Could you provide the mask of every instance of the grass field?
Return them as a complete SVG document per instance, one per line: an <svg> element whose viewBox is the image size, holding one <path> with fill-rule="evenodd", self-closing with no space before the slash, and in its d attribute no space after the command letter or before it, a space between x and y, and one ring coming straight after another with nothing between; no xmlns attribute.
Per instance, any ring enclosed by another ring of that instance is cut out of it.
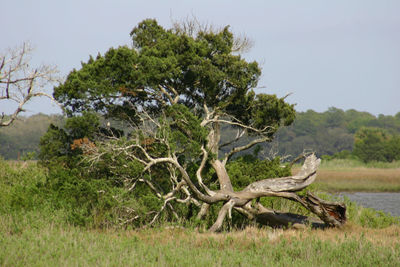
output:
<svg viewBox="0 0 400 267"><path fill-rule="evenodd" d="M314 230L289 230L249 227L243 230L219 234L203 232L193 229L170 228L164 227L136 231L122 230L103 230L87 229L54 223L51 219L41 217L39 213L30 213L17 221L13 216L0 216L0 265L5 266L400 266L400 226L395 225L382 229L365 228L349 223L342 229Z"/></svg>
<svg viewBox="0 0 400 267"><path fill-rule="evenodd" d="M314 230L310 228L295 230L274 229L263 227L259 228L251 224L247 228L233 230L216 234L207 232L203 227L182 223L186 228L162 224L154 228L137 230L116 228L77 227L67 222L66 206L55 206L42 192L38 184L45 182L46 172L34 162L29 163L7 162L0 162L0 266L400 266L400 223L398 219L376 211L360 207L346 199L348 223L341 229ZM369 174L377 172L368 180L395 184L399 169L394 168L354 167L340 170L336 167L322 165L317 180L317 188L323 186L323 182L338 181L342 185L349 179L355 189L358 185L355 181L364 179ZM274 204L274 208L293 211L295 203L279 199Z"/></svg>
<svg viewBox="0 0 400 267"><path fill-rule="evenodd" d="M326 191L333 191L337 192L350 191L389 192L400 192L400 168L396 169L361 168L356 168L340 170L333 170L321 168L318 172L317 179L315 183L319 189Z"/></svg>
<svg viewBox="0 0 400 267"><path fill-rule="evenodd" d="M366 164L352 160L334 160L330 161L323 161L317 173L317 178L314 184L319 190L331 192L361 192L400 192L400 162L386 163L374 163ZM293 169L293 173L297 172L300 166L295 166Z"/></svg>

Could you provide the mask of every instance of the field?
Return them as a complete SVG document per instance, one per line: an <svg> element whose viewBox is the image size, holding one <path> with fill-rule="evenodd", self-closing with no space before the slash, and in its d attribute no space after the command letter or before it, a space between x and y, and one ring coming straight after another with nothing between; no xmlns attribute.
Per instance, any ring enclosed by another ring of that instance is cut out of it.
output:
<svg viewBox="0 0 400 267"><path fill-rule="evenodd" d="M243 230L216 234L207 233L194 229L188 229L161 227L136 231L128 230L103 230L87 229L58 224L42 217L37 213L31 213L20 220L9 216L1 216L0 221L0 265L5 266L269 266L400 266L400 226L392 226L382 229L374 229L362 227L350 223L342 229L316 230L289 230L249 227Z"/></svg>
<svg viewBox="0 0 400 267"><path fill-rule="evenodd" d="M370 209L364 209L346 199L348 222L342 229L315 230L310 228L302 229L274 229L251 224L244 229L235 229L217 234L207 232L203 226L182 223L183 227L165 223L147 229L79 227L67 222L65 208L55 208L50 201L41 195L37 184L43 183L46 172L34 162L22 163L0 161L0 266L400 266L400 226L399 219ZM363 167L366 175L372 170L376 170L378 183L386 176L389 181L397 181L391 177L393 173L398 175L398 169L368 168L364 166L345 169L342 173L349 173L349 178L353 182L362 179L363 175L355 176ZM317 187L324 185L320 181L333 181L341 177L338 173L337 166L322 165ZM283 202L279 205L289 212L294 207L288 202ZM347 180L343 178L341 185ZM279 207L278 202L273 207Z"/></svg>
<svg viewBox="0 0 400 267"><path fill-rule="evenodd" d="M365 164L352 160L334 160L326 162L323 161L319 170L315 185L319 190L331 192L400 192L400 162L388 163L375 163ZM295 172L300 168L297 165L292 171Z"/></svg>

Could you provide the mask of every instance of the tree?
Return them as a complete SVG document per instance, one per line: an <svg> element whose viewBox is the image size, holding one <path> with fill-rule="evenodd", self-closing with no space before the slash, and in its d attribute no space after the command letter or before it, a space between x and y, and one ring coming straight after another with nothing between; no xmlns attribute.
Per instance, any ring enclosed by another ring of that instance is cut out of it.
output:
<svg viewBox="0 0 400 267"><path fill-rule="evenodd" d="M226 216L234 209L248 218L272 225L286 225L305 222L305 218L275 212L264 207L257 199L267 196L282 197L296 201L319 216L329 226L340 226L345 220L345 208L342 204L324 202L310 193L303 196L296 194L314 181L320 160L313 155L308 156L301 171L296 175L282 178L262 179L251 183L240 191L235 191L226 167L236 154L273 139L274 134L280 126L292 124L295 116L294 107L275 95L256 94L254 90L261 72L256 62L248 62L238 54L246 43L235 40L228 27L216 30L190 23L177 24L171 29L164 29L154 20L145 20L132 30L133 47L112 48L103 55L99 55L82 64L82 68L71 72L64 83L54 89L54 98L63 104L69 116L76 119L84 112L94 112L108 119L122 122L129 131L124 137L116 136L108 124L100 129L97 138L80 138L71 148L81 150L86 171L97 177L106 176L117 181L133 194L138 184L144 184L162 203L161 208L146 222L151 225L165 210L177 218L181 217L175 204L184 203L198 207L197 218L202 219L212 205L222 203L216 221L209 230L215 231L220 230ZM236 129L236 135L229 140L222 138L221 126L229 125ZM227 152L221 154L221 147L231 147ZM134 212L133 219L144 215Z"/></svg>
<svg viewBox="0 0 400 267"><path fill-rule="evenodd" d="M392 161L400 159L400 135L393 135L389 134L386 130L379 128L370 128L364 127L359 130L355 135L355 144L353 154L365 162L376 161L392 162Z"/></svg>
<svg viewBox="0 0 400 267"><path fill-rule="evenodd" d="M15 102L17 105L14 112L9 116L5 116L3 111L0 120L0 127L9 126L17 117L20 113L24 111L24 107L32 98L44 96L57 103L53 97L43 91L43 86L61 81L57 74L58 72L55 66L42 65L37 68L33 68L29 65L32 48L28 43L24 43L21 47L11 50L0 56L0 102Z"/></svg>

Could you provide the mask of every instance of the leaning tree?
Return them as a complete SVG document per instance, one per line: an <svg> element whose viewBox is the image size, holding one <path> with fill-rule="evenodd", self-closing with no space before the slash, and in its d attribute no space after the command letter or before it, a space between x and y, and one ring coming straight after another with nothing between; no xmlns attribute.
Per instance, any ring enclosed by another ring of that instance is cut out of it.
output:
<svg viewBox="0 0 400 267"><path fill-rule="evenodd" d="M328 226L341 226L345 221L345 208L342 204L323 201L312 194L296 194L314 181L320 160L313 155L306 157L302 169L295 176L257 180L238 190L234 190L226 166L236 155L265 142L271 141L278 128L293 123L295 112L293 106L274 95L254 93L261 71L256 62L248 62L238 54L247 44L247 39L235 39L227 27L217 30L188 23L176 25L171 29L164 29L154 20L144 20L130 33L133 43L132 47L111 48L104 56L99 55L82 64L82 68L71 72L64 83L55 88L54 98L63 104L68 115L74 117L93 112L100 114L107 120L97 135L82 136L71 144L70 149L82 151L86 171L99 175L99 170L116 179L130 192L134 192L139 184L145 185L162 203L159 209L153 212L149 224L153 223L165 210L179 218L179 203L190 203L198 207L197 218L202 219L213 204L223 203L210 231L219 231L226 216L234 210L252 220L271 225L286 225L307 222L305 218L275 211L263 206L258 199L268 196L280 197L298 202L307 209L317 215ZM113 127L117 121L128 134L123 135ZM143 215L133 210L131 221ZM222 130L227 124L230 128L229 135L225 136L227 132Z"/></svg>

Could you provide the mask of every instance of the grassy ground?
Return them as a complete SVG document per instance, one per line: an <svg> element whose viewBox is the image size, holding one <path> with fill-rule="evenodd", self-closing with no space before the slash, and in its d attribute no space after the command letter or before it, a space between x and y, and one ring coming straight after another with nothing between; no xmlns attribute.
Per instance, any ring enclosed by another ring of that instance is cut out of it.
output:
<svg viewBox="0 0 400 267"><path fill-rule="evenodd" d="M0 266L400 266L400 225L399 220L382 213L360 207L346 199L348 223L341 229L316 230L312 229L290 230L250 227L243 230L234 230L217 234L207 232L189 225L184 228L175 228L162 225L156 228L137 230L87 228L70 225L65 219L66 215L62 207L55 208L48 199L40 195L40 187L35 186L45 181L45 171L34 163L21 164L0 162ZM296 211L293 202L277 199L271 206L286 211ZM321 172L330 170L322 165Z"/></svg>
<svg viewBox="0 0 400 267"><path fill-rule="evenodd" d="M400 162L386 163L372 163L366 164L353 160L333 160L329 161L323 161L318 171L318 175L314 185L322 191L337 192L342 192L346 191L353 192L357 192L361 191L366 192L400 192ZM294 166L293 173L299 170L299 166Z"/></svg>
<svg viewBox="0 0 400 267"><path fill-rule="evenodd" d="M350 223L342 229L314 230L289 230L249 227L244 230L216 234L200 232L195 229L168 228L163 227L138 231L110 230L92 230L54 223L51 219L42 217L35 211L20 218L13 216L0 216L0 265L5 266L369 266L400 266L400 226L392 226L382 229L365 228Z"/></svg>

